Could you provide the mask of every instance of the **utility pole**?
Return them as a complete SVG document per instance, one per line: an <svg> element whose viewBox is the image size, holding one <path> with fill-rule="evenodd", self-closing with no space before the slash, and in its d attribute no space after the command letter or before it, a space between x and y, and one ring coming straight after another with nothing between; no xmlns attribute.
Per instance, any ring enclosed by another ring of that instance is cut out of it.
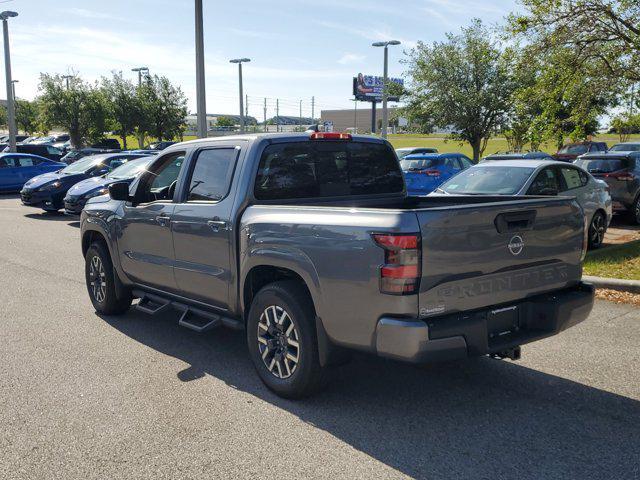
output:
<svg viewBox="0 0 640 480"><path fill-rule="evenodd" d="M387 108L388 94L388 45L398 45L402 42L395 40L373 43L372 46L377 47L384 47L384 56L382 102L382 138L387 138L388 122L388 112Z"/></svg>
<svg viewBox="0 0 640 480"><path fill-rule="evenodd" d="M265 96L264 101L263 113L264 123L264 132L267 132L267 100Z"/></svg>
<svg viewBox="0 0 640 480"><path fill-rule="evenodd" d="M3 28L4 52L5 59L7 107L9 134L9 152L16 152L16 137L17 131L15 119L15 107L11 74L10 50L9 45L8 18L17 17L18 13L11 11L3 11L0 15L0 19L2 20Z"/></svg>
<svg viewBox="0 0 640 480"><path fill-rule="evenodd" d="M279 132L280 130L279 108L279 99L276 99L276 132Z"/></svg>
<svg viewBox="0 0 640 480"><path fill-rule="evenodd" d="M299 103L299 127L302 127L302 100L300 100Z"/></svg>
<svg viewBox="0 0 640 480"><path fill-rule="evenodd" d="M206 105L205 80L204 50L203 27L203 11L202 0L195 0L195 30L196 64L196 92L197 100L196 104L197 122L197 134L198 138L205 138L207 134Z"/></svg>
<svg viewBox="0 0 640 480"><path fill-rule="evenodd" d="M249 108L248 94L245 94L245 123L247 123L248 114Z"/></svg>
<svg viewBox="0 0 640 480"><path fill-rule="evenodd" d="M14 102L17 100L15 86L16 83L19 83L19 80L13 79L12 82L12 93L14 101Z"/></svg>
<svg viewBox="0 0 640 480"><path fill-rule="evenodd" d="M350 100L354 102L354 133L358 134L357 121L357 106L358 100L356 99L352 99Z"/></svg>
<svg viewBox="0 0 640 480"><path fill-rule="evenodd" d="M316 97L312 96L311 101L311 114L312 120L316 121L315 120L315 98Z"/></svg>

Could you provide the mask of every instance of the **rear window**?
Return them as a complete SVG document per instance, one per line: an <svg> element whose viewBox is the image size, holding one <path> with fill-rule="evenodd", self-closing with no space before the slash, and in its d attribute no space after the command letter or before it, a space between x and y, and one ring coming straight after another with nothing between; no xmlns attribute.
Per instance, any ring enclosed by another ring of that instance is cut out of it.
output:
<svg viewBox="0 0 640 480"><path fill-rule="evenodd" d="M610 151L640 151L640 144L618 144L611 147Z"/></svg>
<svg viewBox="0 0 640 480"><path fill-rule="evenodd" d="M558 153L563 154L574 154L578 155L586 153L588 150L588 146L583 144L578 144L580 145L566 145L560 149Z"/></svg>
<svg viewBox="0 0 640 480"><path fill-rule="evenodd" d="M534 168L509 166L501 167L474 166L463 171L441 186L440 189L451 194L464 194L479 195L483 194L498 195L512 195L518 192L524 185L534 170Z"/></svg>
<svg viewBox="0 0 640 480"><path fill-rule="evenodd" d="M427 169L439 164L440 163L438 159L405 159L400 161L400 165L403 171L413 171Z"/></svg>
<svg viewBox="0 0 640 480"><path fill-rule="evenodd" d="M579 159L574 163L590 173L594 174L601 173L608 173L630 168L633 168L635 162L631 159L598 158L594 159Z"/></svg>
<svg viewBox="0 0 640 480"><path fill-rule="evenodd" d="M257 199L264 200L323 197L401 193L404 189L404 180L394 152L386 144L330 141L312 141L269 145L264 151L261 158L254 191Z"/></svg>

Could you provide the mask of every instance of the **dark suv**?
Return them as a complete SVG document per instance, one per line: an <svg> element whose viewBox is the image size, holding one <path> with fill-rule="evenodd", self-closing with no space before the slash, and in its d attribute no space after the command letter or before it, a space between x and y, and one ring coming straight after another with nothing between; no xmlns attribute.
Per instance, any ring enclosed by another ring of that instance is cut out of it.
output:
<svg viewBox="0 0 640 480"><path fill-rule="evenodd" d="M60 161L64 155L64 152L57 148L50 145L38 144L17 144L16 147L16 153L20 153L37 155L46 158L56 161ZM8 145L4 150L6 152L10 151Z"/></svg>
<svg viewBox="0 0 640 480"><path fill-rule="evenodd" d="M605 181L609 186L613 204L613 211L628 212L634 222L640 224L640 151L612 151L598 154L592 153L580 156L574 163L591 173L594 177Z"/></svg>
<svg viewBox="0 0 640 480"><path fill-rule="evenodd" d="M588 153L602 153L607 152L608 148L606 142L580 142L576 143L570 143L563 146L557 153L553 155L553 159L572 162L579 156Z"/></svg>

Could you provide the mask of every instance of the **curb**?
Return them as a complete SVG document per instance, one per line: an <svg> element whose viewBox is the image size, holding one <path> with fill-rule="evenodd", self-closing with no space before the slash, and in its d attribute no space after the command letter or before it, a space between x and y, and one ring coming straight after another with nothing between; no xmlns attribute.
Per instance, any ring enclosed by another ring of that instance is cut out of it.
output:
<svg viewBox="0 0 640 480"><path fill-rule="evenodd" d="M583 281L593 284L596 288L603 288L634 293L640 293L640 281L598 277L592 276L582 276Z"/></svg>

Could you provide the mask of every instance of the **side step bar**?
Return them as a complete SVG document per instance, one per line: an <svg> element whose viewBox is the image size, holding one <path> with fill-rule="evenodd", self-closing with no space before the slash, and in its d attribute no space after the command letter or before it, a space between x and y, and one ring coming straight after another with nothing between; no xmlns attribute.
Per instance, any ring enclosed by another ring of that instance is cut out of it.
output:
<svg viewBox="0 0 640 480"><path fill-rule="evenodd" d="M190 329L200 333L205 332L220 326L240 330L244 330L244 323L237 319L227 317L198 308L179 302L140 290L133 290L133 296L139 298L139 302L136 306L137 310L150 315L156 315L165 311L170 307L181 312L178 322L179 325Z"/></svg>

